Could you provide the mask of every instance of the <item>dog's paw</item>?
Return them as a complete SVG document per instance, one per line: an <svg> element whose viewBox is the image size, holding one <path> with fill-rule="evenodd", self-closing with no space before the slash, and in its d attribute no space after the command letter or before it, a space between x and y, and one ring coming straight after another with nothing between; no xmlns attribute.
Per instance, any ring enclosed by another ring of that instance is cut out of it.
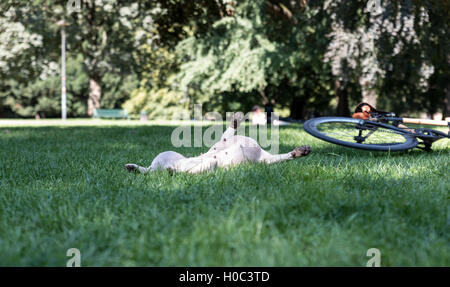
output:
<svg viewBox="0 0 450 287"><path fill-rule="evenodd" d="M298 147L294 149L291 153L294 158L295 158L308 155L311 151L311 147L304 145L305 146Z"/></svg>
<svg viewBox="0 0 450 287"><path fill-rule="evenodd" d="M242 112L235 112L232 117L230 126L235 129L237 129L240 124L244 119L245 116L244 115Z"/></svg>
<svg viewBox="0 0 450 287"><path fill-rule="evenodd" d="M138 170L138 166L135 164L126 164L125 167L125 169L129 171L130 172L134 172L134 173Z"/></svg>

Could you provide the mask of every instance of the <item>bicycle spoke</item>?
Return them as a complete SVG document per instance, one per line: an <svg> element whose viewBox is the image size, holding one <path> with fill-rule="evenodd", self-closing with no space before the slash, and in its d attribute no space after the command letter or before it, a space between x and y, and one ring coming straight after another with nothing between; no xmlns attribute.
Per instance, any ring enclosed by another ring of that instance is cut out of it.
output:
<svg viewBox="0 0 450 287"><path fill-rule="evenodd" d="M408 133L404 133L398 130L393 126L386 125L386 124L368 121L361 121L356 119L340 117L321 117L306 121L303 128L310 134L322 140L332 143L348 147L367 150L378 151L398 151L407 150L415 147L418 143L417 139Z"/></svg>
<svg viewBox="0 0 450 287"><path fill-rule="evenodd" d="M318 126L319 131L326 135L340 140L349 141L361 144L380 145L392 145L402 143L405 141L405 138L400 134L394 131L384 128L379 127L375 127L366 126L358 127L354 124L332 123L325 123Z"/></svg>

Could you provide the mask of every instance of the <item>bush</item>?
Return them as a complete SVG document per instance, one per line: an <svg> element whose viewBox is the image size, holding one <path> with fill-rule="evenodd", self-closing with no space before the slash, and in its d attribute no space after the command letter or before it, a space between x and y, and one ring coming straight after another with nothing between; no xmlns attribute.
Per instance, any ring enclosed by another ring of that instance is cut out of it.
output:
<svg viewBox="0 0 450 287"><path fill-rule="evenodd" d="M142 111L147 114L149 119L168 119L179 118L180 115L188 113L188 101L184 99L182 93L171 90L166 88L147 90L144 86L133 91L131 95L131 98L124 103L123 108L133 115L139 115Z"/></svg>

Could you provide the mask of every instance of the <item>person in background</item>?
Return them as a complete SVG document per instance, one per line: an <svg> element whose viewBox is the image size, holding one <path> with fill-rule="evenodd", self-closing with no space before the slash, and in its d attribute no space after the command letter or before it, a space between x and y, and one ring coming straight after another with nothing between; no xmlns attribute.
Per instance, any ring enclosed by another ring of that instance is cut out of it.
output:
<svg viewBox="0 0 450 287"><path fill-rule="evenodd" d="M274 103L273 101L268 103L265 106L265 112L267 116L267 124L272 124L273 120L272 118L272 114L274 111Z"/></svg>
<svg viewBox="0 0 450 287"><path fill-rule="evenodd" d="M265 125L267 121L266 120L266 116L265 114L259 106L254 106L252 109L252 124L255 125Z"/></svg>

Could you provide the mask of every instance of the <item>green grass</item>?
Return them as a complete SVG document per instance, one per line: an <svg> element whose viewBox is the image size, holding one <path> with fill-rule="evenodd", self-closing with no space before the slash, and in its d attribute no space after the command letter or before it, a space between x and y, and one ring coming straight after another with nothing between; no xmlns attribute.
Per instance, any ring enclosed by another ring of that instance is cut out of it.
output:
<svg viewBox="0 0 450 287"><path fill-rule="evenodd" d="M199 175L177 174L170 176L168 172L161 171L146 175L128 174L123 167L124 163L132 162L147 166L158 153L167 150L175 150L186 155L196 155L208 148L173 148L169 140L174 126L136 125L130 122L115 126L102 122L87 126L6 126L0 127L0 266L66 266L66 250L73 247L81 250L82 266L362 266L366 266L366 250L373 247L381 250L381 266L449 266L449 197L450 181L449 140L438 141L433 152L414 151L389 154L354 150L323 142L306 134L300 125L280 127L280 152L287 152L301 144L311 145L314 151L307 157L273 165L253 164L243 165L226 170L220 169Z"/></svg>

